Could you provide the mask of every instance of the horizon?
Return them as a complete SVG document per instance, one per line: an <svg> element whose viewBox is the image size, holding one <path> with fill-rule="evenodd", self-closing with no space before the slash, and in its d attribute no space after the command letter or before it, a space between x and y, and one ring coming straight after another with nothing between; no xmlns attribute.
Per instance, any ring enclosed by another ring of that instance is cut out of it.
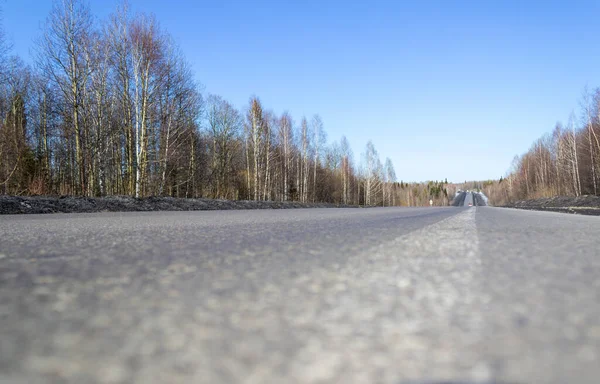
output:
<svg viewBox="0 0 600 384"><path fill-rule="evenodd" d="M252 5L235 2L201 5L191 1L180 1L178 7L157 1L129 0L132 13L153 13L162 27L180 47L198 82L205 86L203 95L218 94L243 112L252 94L258 96L267 108L278 114L289 111L297 125L303 117L322 116L329 144L345 135L351 144L356 162L360 161L368 140L372 140L382 159L389 157L394 164L399 181L416 182L443 180L458 184L473 180L497 180L508 172L513 158L526 152L536 139L552 130L557 121L566 121L572 111L577 111L581 93L586 86L595 88L593 81L600 73L594 65L599 53L588 49L598 28L590 21L599 5L589 2L566 5L552 3L544 8L516 2L494 5L465 2L456 7L434 2L427 5L378 2L378 6L332 3L320 7L315 1L300 5L279 4L269 12L268 1ZM52 0L0 1L5 33L13 48L12 52L31 65L31 49L51 8ZM96 21L103 21L122 1L88 1Z"/></svg>

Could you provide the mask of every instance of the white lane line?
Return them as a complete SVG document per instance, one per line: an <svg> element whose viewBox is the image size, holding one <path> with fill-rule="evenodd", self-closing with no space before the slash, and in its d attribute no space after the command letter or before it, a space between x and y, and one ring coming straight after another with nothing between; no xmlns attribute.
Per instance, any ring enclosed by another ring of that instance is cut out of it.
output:
<svg viewBox="0 0 600 384"><path fill-rule="evenodd" d="M359 383L380 382L389 383L407 380L465 380L479 382L491 380L492 372L487 363L480 360L482 355L483 309L489 300L482 291L481 260L475 221L476 209L471 209L410 233L354 257L324 284L340 289L318 289L321 302L329 303L319 318L328 320L318 324L319 332L328 343L318 343L319 348L315 348L309 337L307 341L307 349L301 351L292 372L312 382L313 377L303 377L301 372L321 372L320 379ZM325 367L324 362L336 362ZM325 282L311 281L319 285Z"/></svg>
<svg viewBox="0 0 600 384"><path fill-rule="evenodd" d="M422 339L424 346L415 365L421 367L412 378L429 377L436 380L459 379L468 379L478 381L488 381L491 377L491 371L486 362L479 361L480 347L484 326L484 315L482 311L489 299L482 289L483 285L481 269L482 263L475 218L476 210L471 209L395 240L394 245L398 250L396 260L396 274L405 278L409 277L414 297L402 299L418 313L429 313L429 316L418 319L421 330L429 330L430 334L438 336L438 344L431 346L431 339ZM385 253L389 253L389 245L383 247ZM465 371L459 371L459 367L465 367Z"/></svg>

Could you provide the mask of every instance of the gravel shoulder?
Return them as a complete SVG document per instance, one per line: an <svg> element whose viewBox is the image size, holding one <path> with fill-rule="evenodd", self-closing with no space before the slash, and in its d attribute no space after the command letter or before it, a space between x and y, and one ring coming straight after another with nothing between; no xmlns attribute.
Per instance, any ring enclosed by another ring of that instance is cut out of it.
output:
<svg viewBox="0 0 600 384"><path fill-rule="evenodd" d="M234 201L228 200L157 197L137 198L126 196L115 196L92 198L68 196L53 197L49 196L35 196L31 197L11 196L0 196L0 214L27 214L116 212L155 211L186 211L219 210L266 209L315 208L350 208L356 206L330 204L326 203L274 202L268 201Z"/></svg>
<svg viewBox="0 0 600 384"><path fill-rule="evenodd" d="M585 196L573 197L561 196L549 198L542 198L538 199L517 201L511 204L505 205L502 207L532 210L559 212L576 214L600 216L600 196L583 195Z"/></svg>

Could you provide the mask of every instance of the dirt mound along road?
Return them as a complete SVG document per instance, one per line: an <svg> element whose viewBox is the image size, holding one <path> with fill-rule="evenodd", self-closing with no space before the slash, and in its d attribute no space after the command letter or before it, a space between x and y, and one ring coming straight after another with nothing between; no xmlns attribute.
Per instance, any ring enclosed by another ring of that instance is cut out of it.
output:
<svg viewBox="0 0 600 384"><path fill-rule="evenodd" d="M600 215L600 196L585 195L577 197L560 196L549 198L542 198L538 199L517 201L511 204L504 205L505 207L522 209L552 211L558 212L573 213L591 215Z"/></svg>
<svg viewBox="0 0 600 384"><path fill-rule="evenodd" d="M93 198L65 196L61 197L34 197L0 196L0 214L32 214L55 213L81 213L104 212L160 211L183 211L216 210L266 209L317 208L353 207L349 206L323 203L278 202L258 201L239 201L204 199L192 199L165 197L158 197L136 198L125 196L116 196Z"/></svg>

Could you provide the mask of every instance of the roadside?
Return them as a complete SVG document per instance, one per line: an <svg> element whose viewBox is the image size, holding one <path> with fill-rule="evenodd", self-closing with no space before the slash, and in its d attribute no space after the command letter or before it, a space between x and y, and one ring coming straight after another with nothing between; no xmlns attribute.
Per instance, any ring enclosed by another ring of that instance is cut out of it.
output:
<svg viewBox="0 0 600 384"><path fill-rule="evenodd" d="M513 203L504 205L503 207L512 208L531 210L549 211L587 215L600 215L600 196L596 196L584 195L585 196L573 197L560 196L556 197L517 201Z"/></svg>
<svg viewBox="0 0 600 384"><path fill-rule="evenodd" d="M114 196L93 198L66 196L57 197L39 196L32 197L10 196L0 196L0 214L33 214L56 213L82 213L105 212L159 211L188 211L213 210L270 209L313 208L351 208L357 206L322 203L278 202L264 201L240 201L205 199L158 197L137 198L125 196Z"/></svg>

